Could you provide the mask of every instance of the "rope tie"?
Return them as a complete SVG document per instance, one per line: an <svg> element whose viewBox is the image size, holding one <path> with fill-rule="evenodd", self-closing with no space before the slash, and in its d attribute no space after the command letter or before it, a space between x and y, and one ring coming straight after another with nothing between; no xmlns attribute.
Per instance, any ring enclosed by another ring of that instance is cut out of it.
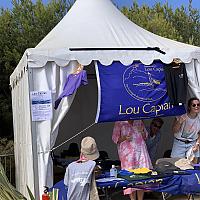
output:
<svg viewBox="0 0 200 200"><path fill-rule="evenodd" d="M63 145L76 137L91 127L95 124L97 124L95 122L93 123L87 127L76 134L70 138L63 142L59 145L55 147L48 151L40 152L38 152L38 154L43 153L47 153L51 152L60 147Z"/></svg>

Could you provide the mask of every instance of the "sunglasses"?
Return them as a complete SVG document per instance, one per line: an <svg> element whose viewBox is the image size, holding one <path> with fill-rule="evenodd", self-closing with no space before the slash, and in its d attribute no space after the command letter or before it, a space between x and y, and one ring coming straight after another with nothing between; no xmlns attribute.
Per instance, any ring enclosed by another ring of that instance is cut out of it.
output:
<svg viewBox="0 0 200 200"><path fill-rule="evenodd" d="M192 107L197 107L195 106L199 107L200 106L199 102L198 104L192 104Z"/></svg>
<svg viewBox="0 0 200 200"><path fill-rule="evenodd" d="M152 123L153 126L160 129L161 127L162 126L155 124L157 123Z"/></svg>

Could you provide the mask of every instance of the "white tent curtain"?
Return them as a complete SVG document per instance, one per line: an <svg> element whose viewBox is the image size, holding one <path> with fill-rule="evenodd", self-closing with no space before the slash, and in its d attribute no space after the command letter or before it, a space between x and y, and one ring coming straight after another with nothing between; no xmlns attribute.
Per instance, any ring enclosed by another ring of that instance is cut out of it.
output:
<svg viewBox="0 0 200 200"><path fill-rule="evenodd" d="M32 142L31 125L30 110L29 95L28 72L25 65L22 64L18 69L16 73L11 85L12 89L12 103L13 113L14 135L15 141L14 139L15 157L15 170L17 179L16 180L16 188L24 195L28 196L28 192L26 186L27 184L33 193L35 191L34 184L34 170L33 161Z"/></svg>
<svg viewBox="0 0 200 200"><path fill-rule="evenodd" d="M199 60L193 59L191 63L187 64L186 63L186 68L188 79L188 88L189 96L195 96L199 98L200 100L200 63L197 61Z"/></svg>
<svg viewBox="0 0 200 200"><path fill-rule="evenodd" d="M50 151L54 146L57 137L59 124L69 109L74 98L75 93L69 97L65 97L60 104L57 110L53 109L52 120L33 122L31 118L30 95L31 91L52 91L52 100L53 104L63 89L67 76L75 71L78 63L74 61L69 62L67 66L63 67L58 66L55 62L48 62L43 68L27 68L27 54L25 53L10 79L10 85L12 89L12 99L13 117L15 145L16 182L17 189L28 198L27 185L36 196L36 197L43 193L44 186L53 186L53 163L50 155Z"/></svg>
<svg viewBox="0 0 200 200"><path fill-rule="evenodd" d="M39 193L42 194L44 188L43 186L53 187L53 165L51 157L51 152L50 151L54 146L57 137L59 124L69 109L74 98L75 94L64 98L56 111L53 107L53 119L45 121L32 122L33 126L32 127L32 133L35 133L35 140L37 141L37 145L35 151L37 154L37 160L36 159L33 161L38 163L38 173ZM60 67L54 62L49 62L42 68L37 68L31 69L30 84L30 91L52 91L52 100L53 106L55 101L58 97L61 92L62 92L66 79L68 75L74 72L77 66L77 61L72 61L65 67Z"/></svg>

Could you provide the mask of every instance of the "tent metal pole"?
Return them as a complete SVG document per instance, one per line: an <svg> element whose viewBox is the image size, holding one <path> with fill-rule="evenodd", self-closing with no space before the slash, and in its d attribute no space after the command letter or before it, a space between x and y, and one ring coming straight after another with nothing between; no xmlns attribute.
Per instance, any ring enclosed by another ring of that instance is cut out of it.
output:
<svg viewBox="0 0 200 200"><path fill-rule="evenodd" d="M156 51L162 54L166 54L167 53L163 51L158 47L147 47L145 48L69 48L70 51L95 51L100 50L104 51L115 50L137 50L152 51Z"/></svg>

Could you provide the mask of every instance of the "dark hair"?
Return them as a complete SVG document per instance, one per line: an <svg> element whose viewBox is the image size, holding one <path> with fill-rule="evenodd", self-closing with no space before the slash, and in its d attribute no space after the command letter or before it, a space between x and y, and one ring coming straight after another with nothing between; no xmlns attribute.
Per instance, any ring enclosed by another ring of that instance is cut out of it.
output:
<svg viewBox="0 0 200 200"><path fill-rule="evenodd" d="M154 118L152 121L152 122L156 122L155 121L160 123L162 126L164 122L161 118Z"/></svg>
<svg viewBox="0 0 200 200"><path fill-rule="evenodd" d="M188 106L187 104L188 108L187 106L187 111L190 112L190 107L192 103L192 101L196 100L200 102L199 98L195 97L193 97L189 99L188 102Z"/></svg>
<svg viewBox="0 0 200 200"><path fill-rule="evenodd" d="M80 153L79 148L77 143L70 143L69 147L66 153L67 153L67 156L78 157Z"/></svg>
<svg viewBox="0 0 200 200"><path fill-rule="evenodd" d="M109 157L108 158L108 153L105 151L99 151L100 157L99 155L99 159L104 160L108 159Z"/></svg>
<svg viewBox="0 0 200 200"><path fill-rule="evenodd" d="M171 156L171 154L172 150L166 150L164 153L163 158L170 158Z"/></svg>

